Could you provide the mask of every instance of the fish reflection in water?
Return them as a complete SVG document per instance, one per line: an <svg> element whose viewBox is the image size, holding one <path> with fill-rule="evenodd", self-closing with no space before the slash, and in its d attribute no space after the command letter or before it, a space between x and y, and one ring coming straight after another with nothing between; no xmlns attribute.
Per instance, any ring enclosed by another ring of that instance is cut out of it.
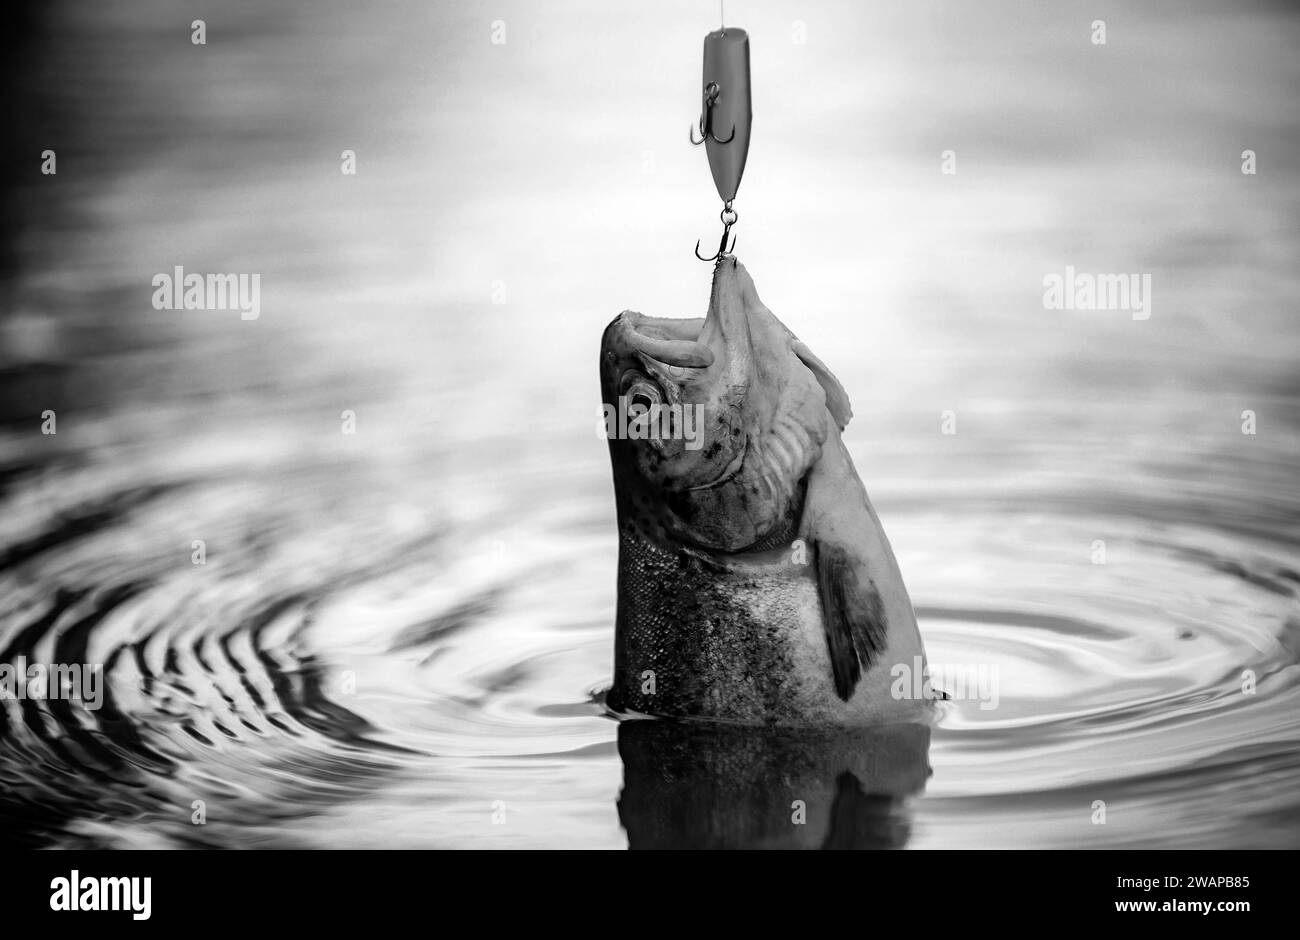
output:
<svg viewBox="0 0 1300 940"><path fill-rule="evenodd" d="M930 727L915 723L852 729L749 727L708 722L661 720L626 720L619 725L618 742L625 778L617 809L631 849L691 848L696 849L855 849L903 847L911 832L906 800L922 791L930 771L928 760Z"/></svg>

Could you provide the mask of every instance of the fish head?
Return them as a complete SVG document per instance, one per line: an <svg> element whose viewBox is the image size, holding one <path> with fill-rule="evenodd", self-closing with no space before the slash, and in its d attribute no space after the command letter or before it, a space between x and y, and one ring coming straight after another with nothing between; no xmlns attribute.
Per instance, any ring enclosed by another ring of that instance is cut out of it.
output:
<svg viewBox="0 0 1300 940"><path fill-rule="evenodd" d="M622 521L650 537L719 552L743 551L788 533L797 517L805 474L824 440L825 403L815 380L791 352L792 336L760 301L748 272L729 256L716 266L708 312L704 318L667 320L626 310L608 326L603 335L600 370L606 427ZM778 460L771 446L773 429L788 426Z"/></svg>

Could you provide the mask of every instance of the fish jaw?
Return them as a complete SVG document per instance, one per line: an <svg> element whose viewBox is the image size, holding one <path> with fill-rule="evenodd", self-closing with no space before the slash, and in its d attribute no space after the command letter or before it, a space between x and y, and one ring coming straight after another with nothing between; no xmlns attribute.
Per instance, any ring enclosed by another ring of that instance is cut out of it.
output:
<svg viewBox="0 0 1300 940"><path fill-rule="evenodd" d="M706 320L700 318L685 320L650 317L634 311L625 311L607 327L602 342L600 366L602 402L608 414L617 414L621 423L637 407L671 409L679 419L688 419L693 434L688 436L649 417L644 426L659 433L636 440L624 425L608 437L616 481L638 478L663 491L684 492L722 479L744 450L743 412L745 385L728 384L727 350L719 342L717 351L700 341Z"/></svg>
<svg viewBox="0 0 1300 940"><path fill-rule="evenodd" d="M622 413L629 394L672 409L689 409L699 433L693 447L680 440L636 441L610 436L610 451L621 514L650 536L717 552L735 552L767 544L787 530L799 510L798 499L803 477L813 465L830 426L820 385L791 351L793 337L760 300L748 272L732 257L716 266L707 317L690 320L661 319L626 310L604 332L601 359L602 398L607 413Z"/></svg>

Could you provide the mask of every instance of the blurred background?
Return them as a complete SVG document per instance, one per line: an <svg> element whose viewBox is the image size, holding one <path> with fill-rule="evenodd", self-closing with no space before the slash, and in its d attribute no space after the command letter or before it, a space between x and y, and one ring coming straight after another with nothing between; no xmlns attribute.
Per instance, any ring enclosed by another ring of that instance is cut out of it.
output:
<svg viewBox="0 0 1300 940"><path fill-rule="evenodd" d="M0 161L0 659L104 663L109 698L95 714L49 702L0 701L0 839L30 845L627 845L635 816L666 811L619 795L656 767L601 709L612 657L616 538L595 366L601 328L624 308L661 316L701 316L712 270L691 253L717 244L719 203L703 153L686 142L698 114L702 38L720 23L717 3L223 3L204 9L143 0L127 5L21 4L10 12L1 71L10 135ZM750 32L755 131L737 207L737 250L766 304L837 372L856 408L845 438L899 557L933 662L998 666L999 707L951 701L920 760L925 787L891 787L867 842L893 845L1294 846L1300 843L1300 372L1300 154L1300 20L1291 4L1170 3L730 2L725 20ZM1043 278L1078 272L1151 274L1151 314L1045 309ZM180 265L188 272L259 274L261 310L154 310L152 278ZM690 805L721 833L750 832L716 815L766 812L767 792ZM811 802L809 826L828 837L830 806Z"/></svg>

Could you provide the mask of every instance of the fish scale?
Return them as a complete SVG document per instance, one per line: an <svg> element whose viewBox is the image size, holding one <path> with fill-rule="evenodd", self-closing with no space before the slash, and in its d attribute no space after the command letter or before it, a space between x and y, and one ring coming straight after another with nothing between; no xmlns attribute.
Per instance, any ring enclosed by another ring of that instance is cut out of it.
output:
<svg viewBox="0 0 1300 940"><path fill-rule="evenodd" d="M620 540L617 676L609 705L619 710L658 714L687 715L725 720L789 722L825 714L817 701L826 699L830 672L825 656L816 656L816 645L798 642L801 634L820 642L822 629L816 585L809 566L798 568L778 563L721 565L692 551L669 552L628 531Z"/></svg>

